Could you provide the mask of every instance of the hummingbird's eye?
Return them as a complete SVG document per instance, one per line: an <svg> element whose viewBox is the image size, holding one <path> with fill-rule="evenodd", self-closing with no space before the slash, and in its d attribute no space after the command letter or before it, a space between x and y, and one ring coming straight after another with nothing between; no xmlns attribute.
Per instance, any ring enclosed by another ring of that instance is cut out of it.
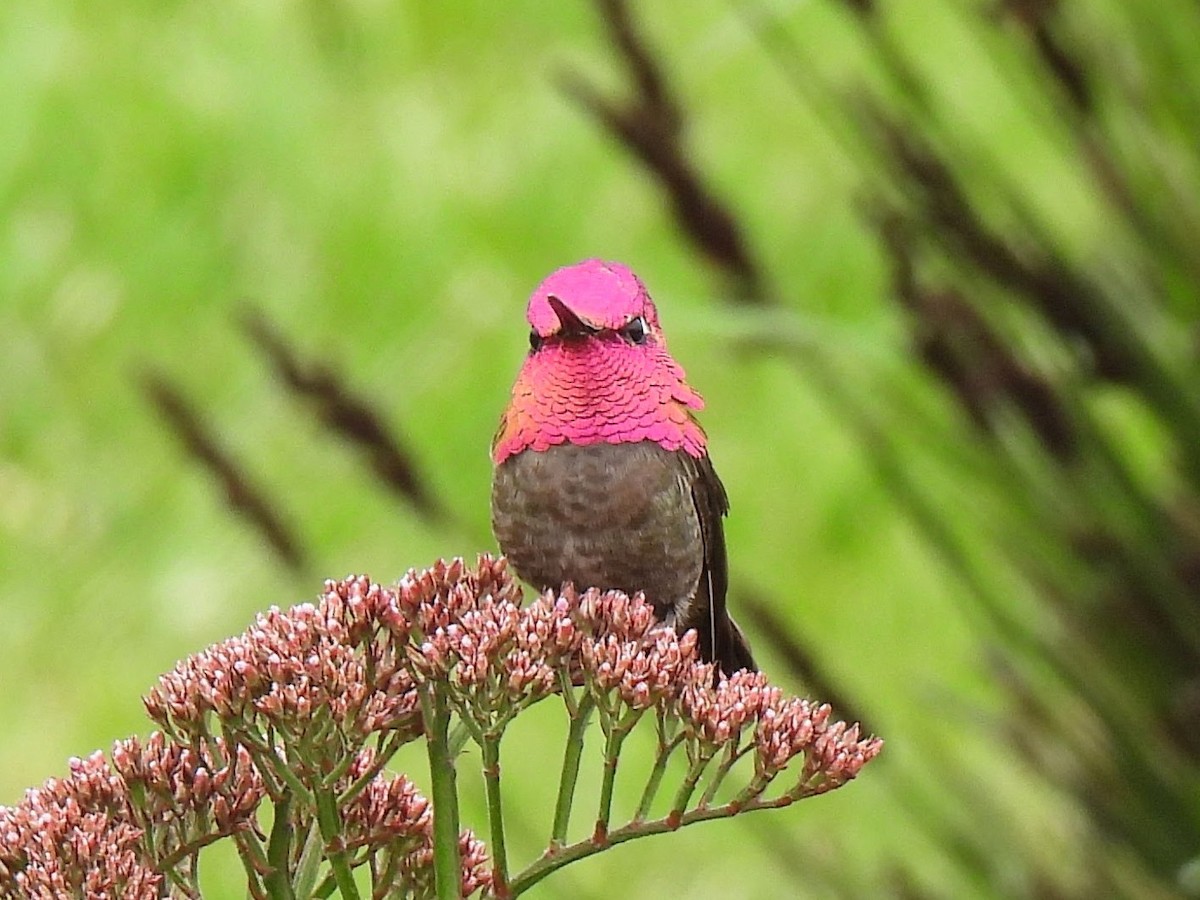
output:
<svg viewBox="0 0 1200 900"><path fill-rule="evenodd" d="M639 316L627 323L621 331L624 337L634 344L640 344L644 343L648 334L648 327L644 318Z"/></svg>
<svg viewBox="0 0 1200 900"><path fill-rule="evenodd" d="M543 339L539 333L535 330L531 330L529 337L530 350L535 351L539 349L543 343Z"/></svg>

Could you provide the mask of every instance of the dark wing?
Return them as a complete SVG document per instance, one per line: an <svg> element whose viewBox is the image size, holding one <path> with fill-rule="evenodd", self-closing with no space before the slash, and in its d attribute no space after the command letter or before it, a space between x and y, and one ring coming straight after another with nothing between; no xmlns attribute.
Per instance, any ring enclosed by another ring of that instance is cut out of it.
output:
<svg viewBox="0 0 1200 900"><path fill-rule="evenodd" d="M722 518L728 512L729 504L725 489L707 455L698 459L684 453L690 480L692 496L700 523L704 552L703 564L694 602L688 608L688 620L681 623L681 629L696 628L702 640L700 650L703 658L717 662L724 673L731 674L740 669L757 670L750 648L740 629L727 613L728 568Z"/></svg>

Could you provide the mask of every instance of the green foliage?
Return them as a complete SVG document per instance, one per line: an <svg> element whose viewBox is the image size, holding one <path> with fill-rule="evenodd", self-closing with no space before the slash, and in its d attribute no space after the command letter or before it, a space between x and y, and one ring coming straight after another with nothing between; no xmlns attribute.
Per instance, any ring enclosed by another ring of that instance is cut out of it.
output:
<svg viewBox="0 0 1200 900"><path fill-rule="evenodd" d="M245 584L289 579L287 602L315 593L322 576L365 570L386 581L417 561L487 547L488 440L524 347L523 297L552 267L596 254L629 262L655 293L675 353L710 404L703 418L733 507L726 531L740 600L757 591L890 750L870 777L827 808L817 801L755 829L720 822L663 850L652 842L619 850L623 892L631 896L1172 896L1184 890L1200 832L1196 772L1197 322L1197 10L1190 2L860 3L638 5L633 11L685 112L687 150L716 195L731 205L763 274L760 309L728 308L738 294L680 233L656 183L555 86L564 69L596 79L618 98L629 90L595 9L581 4L459 4L452 12L414 3L201 4L49 1L0 8L0 542L0 684L0 801L12 801L58 760L142 727L137 697L179 657L244 627L260 597ZM322 362L385 416L456 521L433 526L414 513L279 383L236 321L249 307L263 311L305 358ZM139 385L149 369L175 384L277 508L306 552L300 568L284 566L167 431ZM538 731L566 728L547 718L505 764L522 797L551 799ZM566 873L555 891L605 897L613 872L600 862ZM542 836L509 805L515 852L533 851ZM759 649L767 671L783 674L783 647Z"/></svg>

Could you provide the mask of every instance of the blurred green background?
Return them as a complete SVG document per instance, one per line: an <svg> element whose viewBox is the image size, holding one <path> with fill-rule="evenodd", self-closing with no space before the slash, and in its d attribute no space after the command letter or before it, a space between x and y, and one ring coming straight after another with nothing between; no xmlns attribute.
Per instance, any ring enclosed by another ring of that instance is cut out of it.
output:
<svg viewBox="0 0 1200 900"><path fill-rule="evenodd" d="M524 298L549 270L593 255L630 263L655 295L673 351L705 398L712 455L733 502L727 529L736 610L772 677L790 690L827 696L888 741L884 755L851 787L778 813L721 822L625 846L556 875L533 893L545 897L1174 897L1200 890L1200 616L1200 395L1197 366L1200 283L1200 10L1188 0L1147 3L814 0L806 3L423 3L377 0L79 3L45 0L0 7L0 803L65 768L65 760L147 727L138 698L177 659L244 628L257 610L311 598L323 579L360 571L386 581L438 557L488 550L489 439L525 349ZM365 447L329 426L244 326L252 312L297 359L332 373L336 394L372 409L446 516L431 515L382 480ZM518 863L538 851L549 826L563 723L548 707L504 745ZM275 549L180 437L181 421L201 427L271 508L291 550ZM238 896L236 863L213 859L211 896ZM641 50L666 83L633 77ZM482 826L476 794L466 822Z"/></svg>

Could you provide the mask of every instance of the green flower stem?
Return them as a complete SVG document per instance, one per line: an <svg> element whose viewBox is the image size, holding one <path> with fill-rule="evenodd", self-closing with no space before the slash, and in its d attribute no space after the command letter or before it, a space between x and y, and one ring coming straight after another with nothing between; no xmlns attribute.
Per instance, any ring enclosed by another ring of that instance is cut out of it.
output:
<svg viewBox="0 0 1200 900"><path fill-rule="evenodd" d="M182 892L183 896L194 896L194 891L187 878L184 873L180 872L178 863L168 868L161 869L167 880Z"/></svg>
<svg viewBox="0 0 1200 900"><path fill-rule="evenodd" d="M197 839L182 845L173 853L157 861L156 866L186 897L199 896L199 891L195 885L196 877L194 859L201 849L223 838L225 836L215 831L205 834ZM248 881L248 886L252 889L259 884L258 873L253 867L253 861L244 854L241 854ZM193 858L186 871L180 871L183 861Z"/></svg>
<svg viewBox="0 0 1200 900"><path fill-rule="evenodd" d="M336 888L336 883L331 874L327 874L318 885L311 896L317 900L325 900L331 896Z"/></svg>
<svg viewBox="0 0 1200 900"><path fill-rule="evenodd" d="M597 690L593 691L589 684L586 696L592 701L595 706L598 718L598 722L602 732L606 737L610 735L616 724L614 720L615 710L609 706L610 698Z"/></svg>
<svg viewBox="0 0 1200 900"><path fill-rule="evenodd" d="M180 846L175 852L156 861L154 866L182 888L187 888L187 880L180 875L178 868L187 858L197 855L202 849L226 837L227 835L212 831ZM256 839L251 846L257 849L257 854L252 850L242 855L243 863L248 875L253 880L257 881L257 875L265 866L265 856L262 855L261 846ZM256 861L262 861L262 866L256 866ZM239 832L233 836L238 837Z"/></svg>
<svg viewBox="0 0 1200 900"><path fill-rule="evenodd" d="M656 798L670 758L676 748L681 744L684 736L680 734L669 741L660 741L656 759L645 788L634 818L635 822L644 821L649 814L651 806Z"/></svg>
<svg viewBox="0 0 1200 900"><path fill-rule="evenodd" d="M725 753L724 757L701 798L698 805L703 808L710 805L715 797L717 791L734 765L752 748L752 744L739 749L736 745L729 745Z"/></svg>
<svg viewBox="0 0 1200 900"><path fill-rule="evenodd" d="M634 822L643 822L650 813L650 806L654 805L655 798L659 796L659 789L662 785L662 779L667 769L667 763L671 761L671 756L678 746L683 743L684 733L680 731L672 736L670 732L679 724L675 719L668 720L660 708L655 714L655 727L659 735L659 749L654 761L654 766L646 783L646 790L643 789L641 802L637 804L637 811L634 817Z"/></svg>
<svg viewBox="0 0 1200 900"><path fill-rule="evenodd" d="M348 748L341 753L341 758L333 768L321 774L321 780L323 785L331 787L341 780L355 763L357 760L357 753Z"/></svg>
<svg viewBox="0 0 1200 900"><path fill-rule="evenodd" d="M348 854L343 846L340 817L336 805L336 798L332 790L322 789L316 793L318 825L326 848L326 854L340 894L346 900L360 900L360 896L352 875Z"/></svg>
<svg viewBox="0 0 1200 900"><path fill-rule="evenodd" d="M735 798L732 802L742 806L746 806L757 801L772 779L774 774L758 773L751 781ZM805 776L801 775L801 784L805 783Z"/></svg>
<svg viewBox="0 0 1200 900"><path fill-rule="evenodd" d="M278 752L271 750L260 752L252 750L252 754L261 771L269 770L284 783L286 790L281 791L279 800L288 797L288 790L305 805L310 808L316 808L318 803L316 796L299 778L294 772L286 760L280 758Z"/></svg>
<svg viewBox="0 0 1200 900"><path fill-rule="evenodd" d="M579 700L572 713L568 737L565 748L558 795L556 804L550 847L562 847L565 843L577 781L586 732L594 704L590 695L584 694ZM573 704L568 702L569 711Z"/></svg>
<svg viewBox="0 0 1200 900"><path fill-rule="evenodd" d="M604 765L597 818L594 835L597 839L607 834L611 813L611 804L621 749L624 741L641 716L641 711L631 710L615 724L608 736L604 753Z"/></svg>
<svg viewBox="0 0 1200 900"><path fill-rule="evenodd" d="M637 838L670 832L695 823L757 810L785 807L796 801L789 793L769 801L753 801L743 806L729 804L689 811L678 817L673 814L651 821L631 822L609 833L604 843L588 838L568 846L548 849L546 853L514 878L510 884L510 897L515 898L552 873L571 863L591 856L615 845Z"/></svg>
<svg viewBox="0 0 1200 900"><path fill-rule="evenodd" d="M466 720L460 718L450 731L448 744L450 752L452 758L457 758L461 753L469 740L474 739L471 728L466 724Z"/></svg>
<svg viewBox="0 0 1200 900"><path fill-rule="evenodd" d="M578 704L576 700L576 693L574 689L568 669L565 667L558 668L559 691L560 695L567 708L568 714L573 720L576 716L578 711ZM587 696L585 691L582 696Z"/></svg>
<svg viewBox="0 0 1200 900"><path fill-rule="evenodd" d="M686 808L700 778L716 751L712 748L702 747L699 751L698 756L689 768L688 772L675 797L672 807L671 816L681 816Z"/></svg>
<svg viewBox="0 0 1200 900"><path fill-rule="evenodd" d="M314 900L324 900L331 897L337 889L337 883L332 872L325 872L325 877L321 880L317 887L312 893Z"/></svg>
<svg viewBox="0 0 1200 900"><path fill-rule="evenodd" d="M303 758L313 758L320 755L318 748L324 744L330 734L336 726L328 707L322 705L315 708L303 731L298 736L298 742L300 746Z"/></svg>
<svg viewBox="0 0 1200 900"><path fill-rule="evenodd" d="M278 800L286 792L279 784L273 767L278 761L277 755L271 743L259 732L246 728L231 728L222 723L222 737L227 747L232 748L241 745L246 747L256 768L262 777L267 794L273 800ZM232 762L232 755L226 762Z"/></svg>
<svg viewBox="0 0 1200 900"><path fill-rule="evenodd" d="M384 900L391 895L393 890L402 857L400 853L389 852L383 869L373 873L374 881L374 886L372 894L372 900Z"/></svg>
<svg viewBox="0 0 1200 900"><path fill-rule="evenodd" d="M294 880L294 889L298 900L308 900L313 896L319 873L320 865L323 860L323 850L321 836L318 828L314 827L315 823L310 820L308 824L308 829L303 848L296 869L296 874Z"/></svg>
<svg viewBox="0 0 1200 900"><path fill-rule="evenodd" d="M457 712L458 720L450 730L448 738L448 746L451 758L455 759L461 752L467 740L471 740L478 746L482 748L485 738L483 726L479 720L480 715L477 710L464 703L460 708L456 708L452 705L448 707L452 717ZM488 713L482 713L490 727L492 721Z"/></svg>
<svg viewBox="0 0 1200 900"><path fill-rule="evenodd" d="M426 739L432 789L435 881L438 900L459 900L461 893L461 865L459 853L459 815L456 782L455 760L449 744L449 729L451 717L447 699L437 686L427 682L420 685L420 695L426 730Z"/></svg>
<svg viewBox="0 0 1200 900"><path fill-rule="evenodd" d="M262 874L270 868L261 842L251 830L241 830L233 834L233 839L247 877L247 889L251 897L267 899L268 895L261 878ZM168 867L162 871L171 871ZM161 868L166 863L159 863Z"/></svg>
<svg viewBox="0 0 1200 900"><path fill-rule="evenodd" d="M515 702L509 700L505 701L499 715L495 720L495 727L501 729L505 728L518 716L533 706L552 695L550 692L525 696Z"/></svg>
<svg viewBox="0 0 1200 900"><path fill-rule="evenodd" d="M263 885L271 900L294 900L295 896L289 876L288 864L293 834L290 821L290 816L293 796L288 794L274 804L274 820L268 842L267 859L269 870L264 876Z"/></svg>
<svg viewBox="0 0 1200 900"><path fill-rule="evenodd" d="M494 892L499 896L504 896L507 889L508 867L500 781L500 734L490 732L484 735L481 747L482 751L486 799L488 809L493 867Z"/></svg>

